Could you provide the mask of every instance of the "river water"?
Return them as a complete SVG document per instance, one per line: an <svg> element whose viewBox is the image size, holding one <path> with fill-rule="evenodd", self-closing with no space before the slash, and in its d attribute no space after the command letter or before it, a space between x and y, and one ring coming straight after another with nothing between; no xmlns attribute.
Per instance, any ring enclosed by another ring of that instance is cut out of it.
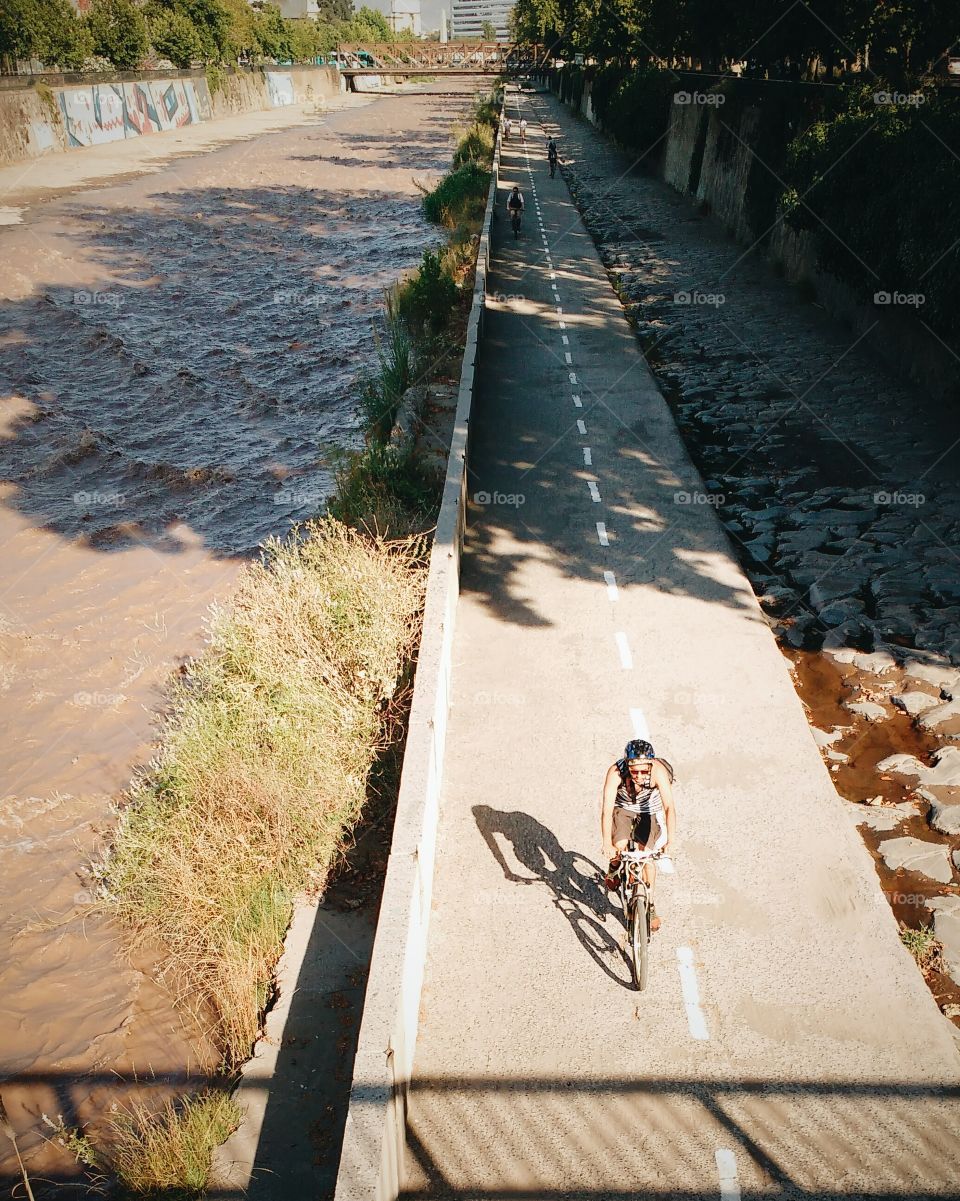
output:
<svg viewBox="0 0 960 1201"><path fill-rule="evenodd" d="M316 512L331 486L333 450L359 441L355 396L377 357L371 331L381 313L383 293L440 235L423 220L416 180L428 184L449 166L451 118L471 100L469 83L385 98L193 157L173 157L160 171L28 208L22 224L0 228L0 498L0 543L3 549L0 718L7 734L0 756L0 1077L3 1097L33 1173L64 1181L71 1162L41 1141L42 1113L74 1125L98 1113L135 1079L174 1085L211 1066L211 1051L155 979L154 964L126 959L120 932L92 911L84 867L112 823L112 802L149 756L165 679L203 644L203 618L212 599L226 595L242 561L264 540ZM15 1166L3 1139L0 1169L12 1180Z"/></svg>

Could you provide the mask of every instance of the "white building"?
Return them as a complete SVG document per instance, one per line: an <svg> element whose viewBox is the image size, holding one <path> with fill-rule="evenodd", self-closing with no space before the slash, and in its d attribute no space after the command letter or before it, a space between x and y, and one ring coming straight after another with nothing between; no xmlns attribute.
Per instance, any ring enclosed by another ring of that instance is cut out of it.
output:
<svg viewBox="0 0 960 1201"><path fill-rule="evenodd" d="M421 37L421 17L420 0L391 0L391 10L387 18L391 29L395 33L409 31L416 37Z"/></svg>
<svg viewBox="0 0 960 1201"><path fill-rule="evenodd" d="M497 40L505 41L509 39L508 24L508 16L513 6L513 0L452 0L452 35L454 39L483 38L483 24L488 21L495 27Z"/></svg>

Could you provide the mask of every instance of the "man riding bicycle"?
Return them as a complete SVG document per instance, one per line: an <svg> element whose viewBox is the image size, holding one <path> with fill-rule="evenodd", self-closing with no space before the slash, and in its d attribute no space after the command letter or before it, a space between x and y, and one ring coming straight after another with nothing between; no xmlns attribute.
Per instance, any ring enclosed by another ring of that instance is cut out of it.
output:
<svg viewBox="0 0 960 1201"><path fill-rule="evenodd" d="M601 831L603 851L610 863L604 882L611 891L617 888L621 853L632 839L641 850L657 847L666 855L671 851L675 830L675 812L672 793L673 770L666 761L657 758L651 743L640 739L632 739L626 745L623 758L615 762L607 771L602 791ZM653 860L643 864L643 878L651 890L656 881L656 868ZM658 930L662 922L650 905L650 930Z"/></svg>
<svg viewBox="0 0 960 1201"><path fill-rule="evenodd" d="M514 185L508 196L507 207L511 217L512 227L516 238L518 236L522 214L524 210L524 199L518 185Z"/></svg>
<svg viewBox="0 0 960 1201"><path fill-rule="evenodd" d="M550 169L551 178L555 177L554 176L558 160L558 149L555 140L551 138L548 143L547 152Z"/></svg>

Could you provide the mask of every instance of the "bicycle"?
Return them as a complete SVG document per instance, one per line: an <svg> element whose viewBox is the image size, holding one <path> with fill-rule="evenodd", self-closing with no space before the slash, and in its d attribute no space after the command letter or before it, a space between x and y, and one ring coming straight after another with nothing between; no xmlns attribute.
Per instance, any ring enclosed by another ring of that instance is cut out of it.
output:
<svg viewBox="0 0 960 1201"><path fill-rule="evenodd" d="M555 177L557 162L558 161L556 156L550 156L548 160L549 163L550 175L551 180Z"/></svg>
<svg viewBox="0 0 960 1201"><path fill-rule="evenodd" d="M513 231L515 239L518 239L521 227L522 215L522 209L518 208L511 208L511 227Z"/></svg>
<svg viewBox="0 0 960 1201"><path fill-rule="evenodd" d="M651 936L650 917L653 906L653 888L644 881L642 868L644 863L663 859L663 849L638 850L631 839L626 849L620 853L619 880L619 895L626 921L628 939L631 950L631 964L634 986L637 991L643 991L647 983L649 967L648 949Z"/></svg>

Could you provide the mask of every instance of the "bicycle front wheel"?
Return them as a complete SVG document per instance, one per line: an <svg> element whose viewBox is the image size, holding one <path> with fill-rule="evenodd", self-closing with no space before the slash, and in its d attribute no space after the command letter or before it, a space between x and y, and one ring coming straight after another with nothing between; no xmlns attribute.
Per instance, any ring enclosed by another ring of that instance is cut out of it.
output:
<svg viewBox="0 0 960 1201"><path fill-rule="evenodd" d="M642 893L635 898L630 915L629 926L632 956L632 966L634 986L637 991L643 991L646 987L648 975L649 919L649 910L646 897Z"/></svg>

